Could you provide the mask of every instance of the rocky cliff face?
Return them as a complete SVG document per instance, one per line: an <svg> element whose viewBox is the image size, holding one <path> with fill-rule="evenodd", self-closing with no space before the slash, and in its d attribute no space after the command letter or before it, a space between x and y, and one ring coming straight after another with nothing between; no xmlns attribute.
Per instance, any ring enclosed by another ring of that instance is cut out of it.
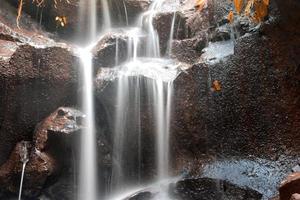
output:
<svg viewBox="0 0 300 200"><path fill-rule="evenodd" d="M174 82L174 102L171 129L172 135L171 139L173 171L175 175L186 171L190 175L201 176L204 168L215 160L232 158L236 159L245 158L256 161L256 159L267 159L278 163L282 174L287 173L296 162L295 160L300 151L300 110L299 95L300 67L299 8L299 3L295 1L278 1L271 2L269 18L258 26L254 26L247 20L240 18L230 25L227 16L233 5L226 1L210 1L207 7L201 12L196 10L190 1L186 1L175 13L175 29L170 56L176 60L182 62L185 67ZM47 23L42 23L52 34L41 31L38 26L26 13L32 16L38 11L26 5L21 23L22 30L16 29L14 8L1 0L0 17L0 164L7 163L3 167L12 166L9 161L17 158L18 144L22 140L34 141L34 127L59 107L77 105L78 83L79 63L72 46L56 42L49 38L63 38L76 35L76 28L79 20L75 12L68 12L68 27L60 29L53 18L61 15L62 9L78 9L78 0L57 9L45 5L44 9L50 8L44 16ZM114 100L117 78L107 69L115 64L115 52L117 41L123 63L127 56L128 37L123 34L108 34L94 47L95 79L95 91L97 126L102 131L98 135L99 164L106 173L100 178L104 181L108 179L112 162L112 121L115 104ZM146 96L142 96L141 101L143 124L141 128L143 134L142 139L143 153L142 177L147 180L154 174L154 138L152 131L153 114L147 108L153 105L147 101ZM154 20L154 25L160 38L162 54L166 54L169 43L170 27L174 13L167 10L158 13ZM141 0L125 0L124 4L129 14L128 18L129 22L149 6L149 2ZM46 175L37 181L38 194L42 189L47 191L60 186L51 183L52 189L45 182ZM118 10L112 14L124 19L123 2L111 1L112 6ZM2 188L17 188L9 177ZM12 172L13 176L19 176L19 162ZM276 184L281 175L277 175ZM16 5L16 0L11 4Z"/></svg>

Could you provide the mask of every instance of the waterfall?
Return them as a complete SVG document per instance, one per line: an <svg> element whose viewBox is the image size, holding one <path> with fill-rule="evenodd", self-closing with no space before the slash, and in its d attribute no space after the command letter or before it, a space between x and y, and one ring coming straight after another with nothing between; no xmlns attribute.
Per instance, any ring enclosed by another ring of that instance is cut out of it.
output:
<svg viewBox="0 0 300 200"><path fill-rule="evenodd" d="M84 125L85 127L82 133L81 140L80 170L79 183L79 189L78 200L94 200L98 199L97 162L96 148L97 140L95 126L94 102L93 100L94 96L93 87L94 73L92 59L92 55L90 51L90 47L86 46L79 49L79 57L80 57L83 75L82 79L82 86L83 90L82 95L82 105L83 111L86 116L84 120ZM86 16L87 20L86 24L88 28L85 34L89 36L88 44L94 42L97 36L97 0L80 0L80 17ZM104 18L107 23L106 26L110 26L110 21L107 20L105 14ZM102 1L104 7L107 6L107 0ZM110 11L106 10L107 11L103 13L108 13Z"/></svg>
<svg viewBox="0 0 300 200"><path fill-rule="evenodd" d="M157 153L158 179L160 180L169 176L168 172L169 168L169 142L170 126L172 95L173 84L172 81L168 82L163 82L162 80L158 80L153 82L154 83L153 87L154 91L154 106L156 117L156 135Z"/></svg>
<svg viewBox="0 0 300 200"><path fill-rule="evenodd" d="M143 148L142 145L142 112L145 112L141 99L147 96L151 100L148 103L148 111L154 114L149 126L155 143L156 153L155 165L157 173L157 179L161 180L168 177L169 163L169 145L173 82L177 75L178 71L175 62L169 59L161 57L158 33L153 26L153 20L157 13L162 8L163 0L154 0L149 10L141 15L138 24L134 27L126 30L128 34L128 56L127 61L119 66L119 42L117 38L116 45L115 68L118 74L117 78L113 133L112 143L113 141L113 160L111 180L111 190L115 192L123 191L127 186L138 185L141 180ZM85 129L82 134L81 143L81 163L80 167L79 200L96 200L98 196L97 191L97 173L96 162L97 158L96 151L96 137L93 94L93 70L92 57L89 46L80 49L80 55L83 72L83 84L82 103L84 112L86 116L84 123ZM96 38L97 26L96 0L89 0L87 9L85 0L81 0L81 4L80 13L88 18L87 25L90 38L89 43L94 42ZM101 0L103 17L101 34L105 34L110 29L111 25L108 0ZM173 27L175 22L172 22L172 29L170 35L171 41L174 32ZM146 41L145 46L141 47L144 41ZM141 51L143 48L145 52Z"/></svg>
<svg viewBox="0 0 300 200"><path fill-rule="evenodd" d="M92 56L88 48L83 48L85 49L81 49L80 54L83 72L83 87L84 89L82 99L83 106L83 110L86 115L84 122L85 127L81 139L81 154L80 163L81 161L80 169L79 200L97 200L97 183L96 150L96 138L94 113L93 90L93 73Z"/></svg>
<svg viewBox="0 0 300 200"><path fill-rule="evenodd" d="M161 7L163 2L163 0L154 0L154 1L150 7L149 11L145 12L143 15L141 20L140 21L141 23L145 22L147 27L148 36L147 37L147 46L146 50L147 50L146 56L149 57L160 57L160 50L159 39L157 31L154 29L153 24L153 20L158 11Z"/></svg>
<svg viewBox="0 0 300 200"><path fill-rule="evenodd" d="M168 177L169 165L169 146L170 128L173 86L173 81L177 75L177 68L174 62L169 59L161 58L160 53L159 37L153 26L153 20L157 13L161 8L164 0L155 0L151 5L149 10L142 14L136 27L132 28L127 32L129 37L128 42L128 58L126 64L114 67L119 70L116 93L114 133L113 156L115 160L112 170L111 187L113 191L122 191L132 184L138 184L141 176L142 154L142 142L141 127L143 122L141 118L142 107L141 102L141 98L146 95L149 99L148 103L150 107L147 111L153 113L152 132L155 139L156 155L157 180L161 180ZM140 51L140 44L146 39L145 53ZM174 32L173 28L175 21L175 13L172 22L172 29L170 35L170 41ZM131 150L132 146L134 146L135 150Z"/></svg>

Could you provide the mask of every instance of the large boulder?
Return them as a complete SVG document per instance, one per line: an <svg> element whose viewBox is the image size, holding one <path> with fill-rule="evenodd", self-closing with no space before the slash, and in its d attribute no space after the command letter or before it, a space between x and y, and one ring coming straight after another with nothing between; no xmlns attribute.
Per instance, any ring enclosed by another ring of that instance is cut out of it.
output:
<svg viewBox="0 0 300 200"><path fill-rule="evenodd" d="M0 139L1 137L0 147L1 151L0 164L7 158L8 154L12 149L15 143L21 140L26 140L30 139L35 125L49 114L53 110L62 105L75 105L76 103L78 77L77 73L78 59L73 55L69 49L62 47L53 47L39 48L26 44L17 46L12 54L3 61L3 65L0 69L0 99L1 105L0 107L1 115Z"/></svg>
<svg viewBox="0 0 300 200"><path fill-rule="evenodd" d="M24 196L33 197L39 195L41 191L45 186L50 177L54 177L66 164L70 164L70 154L71 143L75 141L71 138L74 138L73 134L80 131L82 128L82 123L83 114L75 109L61 107L59 108L36 127L33 142L22 142L18 143L7 161L0 168L0 176L1 188L14 193L18 192L21 174L22 172L22 165L25 164L23 192Z"/></svg>
<svg viewBox="0 0 300 200"><path fill-rule="evenodd" d="M184 31L186 30L185 27L185 20L186 20L182 13L173 11L175 12L161 12L156 14L153 20L153 25L154 27L157 31L159 38L159 42L161 50L161 55L164 55L168 49L169 47L170 49L170 40L177 39L184 39L185 35ZM171 37L171 32L173 28L173 34Z"/></svg>
<svg viewBox="0 0 300 200"><path fill-rule="evenodd" d="M295 26L299 28L297 24L291 21L289 26L283 24L276 20L272 16L269 21L261 24L260 28L235 40L233 54L213 63L200 63L180 74L174 82L174 116L171 124L172 136L172 149L175 163L182 167L204 155L225 157L238 156L238 157L251 155L276 160L282 155L289 155L296 158L300 150L298 145L300 141L299 104L299 67L300 61L298 56L300 51L299 44L299 36L288 27ZM217 54L228 51L220 45L215 48Z"/></svg>
<svg viewBox="0 0 300 200"><path fill-rule="evenodd" d="M123 62L127 60L128 54L128 37L126 34L120 33L109 33L105 35L104 35L92 49L94 66L97 69L105 67L114 67L114 66Z"/></svg>
<svg viewBox="0 0 300 200"><path fill-rule="evenodd" d="M75 104L74 97L76 97L78 77L77 74L78 59L73 54L70 46L62 43L57 43L48 37L48 35L39 29L37 24L34 22L24 13L20 22L21 29L17 29L15 16L13 13L13 9L7 2L1 2L0 17L0 41L1 45L0 52L0 100L1 104L0 109L0 139L1 137L0 147L1 151L0 156L0 163L6 160L13 147L18 141L31 139L34 126L58 107L62 105Z"/></svg>

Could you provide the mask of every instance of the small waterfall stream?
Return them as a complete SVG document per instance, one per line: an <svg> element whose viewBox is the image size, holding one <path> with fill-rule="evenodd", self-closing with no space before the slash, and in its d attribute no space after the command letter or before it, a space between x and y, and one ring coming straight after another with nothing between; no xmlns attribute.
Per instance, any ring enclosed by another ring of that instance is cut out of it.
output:
<svg viewBox="0 0 300 200"><path fill-rule="evenodd" d="M97 165L97 159L96 146L97 142L95 126L94 102L93 98L94 98L93 84L94 78L93 70L92 55L90 51L90 45L79 49L79 55L81 62L83 75L83 79L82 83L83 87L82 98L82 104L83 110L86 115L84 120L85 128L82 134L81 141L80 169L79 185L79 189L78 200L98 200L98 186L97 175L98 173L96 165ZM97 0L89 0L88 2L85 0L81 0L81 5L79 13L84 16L88 16L88 29L87 34L89 37L88 43L93 44L96 38L97 34ZM88 8L84 7L87 2ZM106 0L102 1L106 3Z"/></svg>
<svg viewBox="0 0 300 200"><path fill-rule="evenodd" d="M85 129L82 134L81 143L81 155L80 182L79 199L82 200L88 199L91 200L97 200L97 185L96 152L96 141L94 112L93 91L93 75L92 56L88 49L81 49L80 56L82 64L84 80L83 83L84 88L83 97L83 109L86 114L84 123L85 125Z"/></svg>
<svg viewBox="0 0 300 200"><path fill-rule="evenodd" d="M18 200L21 200L22 195L23 183L25 171L26 165L28 163L29 159L29 155L28 150L29 144L25 142L22 142L21 145L22 145L20 151L20 160L22 163L22 170L20 184L19 191Z"/></svg>

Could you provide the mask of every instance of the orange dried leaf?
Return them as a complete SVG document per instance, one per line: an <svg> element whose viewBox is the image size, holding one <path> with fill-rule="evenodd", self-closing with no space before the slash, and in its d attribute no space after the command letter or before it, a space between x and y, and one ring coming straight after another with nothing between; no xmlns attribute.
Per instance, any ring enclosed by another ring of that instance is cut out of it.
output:
<svg viewBox="0 0 300 200"><path fill-rule="evenodd" d="M233 23L234 19L234 15L233 11L230 11L227 17L227 18L230 23Z"/></svg>
<svg viewBox="0 0 300 200"><path fill-rule="evenodd" d="M270 3L269 2L265 2L265 0L263 1L256 1L254 4L255 11L254 18L255 21L259 22L263 21L263 20L268 14L268 4L264 4L266 3Z"/></svg>
<svg viewBox="0 0 300 200"><path fill-rule="evenodd" d="M241 13L243 6L243 0L234 0L234 5L237 12L239 15Z"/></svg>
<svg viewBox="0 0 300 200"><path fill-rule="evenodd" d="M268 6L270 1L271 0L263 0L264 4Z"/></svg>

